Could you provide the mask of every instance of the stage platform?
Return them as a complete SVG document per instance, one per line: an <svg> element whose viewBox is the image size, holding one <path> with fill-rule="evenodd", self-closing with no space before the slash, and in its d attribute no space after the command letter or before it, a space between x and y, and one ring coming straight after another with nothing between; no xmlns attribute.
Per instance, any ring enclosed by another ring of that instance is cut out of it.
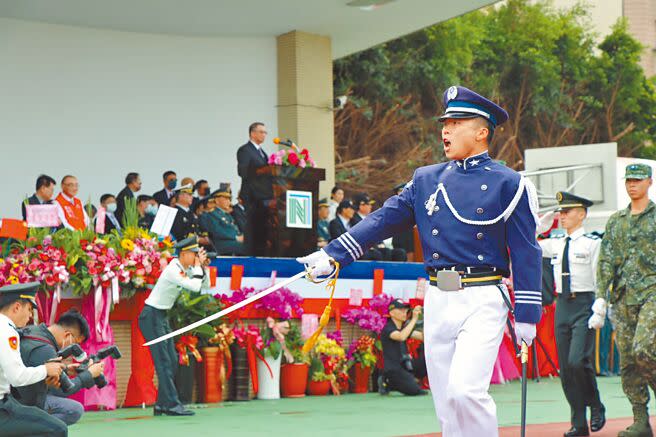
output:
<svg viewBox="0 0 656 437"><path fill-rule="evenodd" d="M313 437L354 436L439 436L439 430L430 395L412 398L393 393L387 396L371 393L363 395L349 394L338 397L333 396L269 401L232 402L196 407L196 416L191 418L153 417L151 409L122 409L112 412L86 413L80 423L70 428L69 436L117 437L147 436L168 437L227 436L305 436ZM545 378L539 383L529 382L528 421L530 425L527 435L532 437L561 436L568 427L569 409L557 378ZM619 377L598 378L602 399L606 406L609 422L605 429L591 435L601 437L616 436L618 431L630 423L631 408L622 392ZM491 392L497 403L502 436L517 436L520 417L520 385L518 381L509 384L492 386ZM650 406L653 414L656 410L653 400ZM652 425L656 427L656 420L652 419Z"/></svg>

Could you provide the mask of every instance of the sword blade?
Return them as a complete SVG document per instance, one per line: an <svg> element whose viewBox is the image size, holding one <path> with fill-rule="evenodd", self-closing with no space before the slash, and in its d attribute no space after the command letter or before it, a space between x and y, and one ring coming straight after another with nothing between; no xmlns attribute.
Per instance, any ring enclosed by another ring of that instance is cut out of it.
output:
<svg viewBox="0 0 656 437"><path fill-rule="evenodd" d="M240 302L202 319L189 325L150 341L144 344L143 346L150 346L161 342L196 328L233 312L258 300L292 283L306 275L306 271L303 271L287 279Z"/></svg>

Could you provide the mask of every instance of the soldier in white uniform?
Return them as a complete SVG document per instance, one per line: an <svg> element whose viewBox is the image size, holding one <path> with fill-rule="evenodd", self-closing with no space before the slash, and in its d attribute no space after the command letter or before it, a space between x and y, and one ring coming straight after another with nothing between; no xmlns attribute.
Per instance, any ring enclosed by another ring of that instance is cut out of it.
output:
<svg viewBox="0 0 656 437"><path fill-rule="evenodd" d="M145 302L145 306L139 317L139 326L145 339L149 341L171 332L166 312L173 307L180 293L184 289L196 292L209 287L209 274L207 270L208 260L204 249L200 248L196 237L192 236L176 243L175 247L178 252L178 258L173 259L161 274L154 288ZM150 346L159 384L158 389L158 396L154 410L154 415L185 416L194 415L193 411L185 409L179 400L174 381L174 377L178 366L178 356L172 339L167 340Z"/></svg>
<svg viewBox="0 0 656 437"><path fill-rule="evenodd" d="M22 328L28 323L36 307L35 295L40 283L32 283L11 285L0 288L0 436L67 436L67 427L65 423L38 408L25 406L19 403L10 393L10 386L20 387L45 380L51 384L58 384L59 376L66 366L58 362L52 362L36 367L25 367L20 354L20 338L17 328Z"/></svg>
<svg viewBox="0 0 656 437"><path fill-rule="evenodd" d="M590 430L594 432L599 431L605 424L605 408L601 402L596 382L593 363L594 341L594 331L588 328L588 320L592 314L592 307L595 297L597 264L602 240L596 235L586 233L583 224L587 214L587 208L594 204L587 199L565 192L558 192L557 197L560 214L560 222L567 234L540 241L544 257L551 258L557 295L555 318L555 331L562 387L571 409L571 429L564 434L565 437L588 436ZM586 410L589 406L591 410L590 428L588 428Z"/></svg>

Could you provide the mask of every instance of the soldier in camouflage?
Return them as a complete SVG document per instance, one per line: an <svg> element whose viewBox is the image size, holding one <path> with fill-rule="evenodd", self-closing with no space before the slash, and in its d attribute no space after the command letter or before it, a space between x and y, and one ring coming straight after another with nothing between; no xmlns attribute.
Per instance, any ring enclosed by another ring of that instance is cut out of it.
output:
<svg viewBox="0 0 656 437"><path fill-rule="evenodd" d="M617 343L620 355L621 378L623 389L633 407L634 423L625 430L619 433L618 437L653 437L647 407L649 400L648 386L656 391L656 311L656 205L649 199L648 192L653 182L651 166L643 164L632 164L626 167L625 185L632 203L626 208L612 215L607 223L598 264L597 297L593 305L593 314L589 321L590 328L599 329L604 325L608 300L613 308L613 320L617 335Z"/></svg>

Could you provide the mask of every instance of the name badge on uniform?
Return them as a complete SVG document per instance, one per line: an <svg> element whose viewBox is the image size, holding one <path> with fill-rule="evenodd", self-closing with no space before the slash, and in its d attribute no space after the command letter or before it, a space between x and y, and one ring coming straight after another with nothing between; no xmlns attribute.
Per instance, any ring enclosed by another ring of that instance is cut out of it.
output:
<svg viewBox="0 0 656 437"><path fill-rule="evenodd" d="M560 258L557 254L551 257L551 265L559 264L561 263Z"/></svg>
<svg viewBox="0 0 656 437"><path fill-rule="evenodd" d="M578 263L589 263L590 259L590 257L589 253L575 253L572 259L573 262Z"/></svg>

